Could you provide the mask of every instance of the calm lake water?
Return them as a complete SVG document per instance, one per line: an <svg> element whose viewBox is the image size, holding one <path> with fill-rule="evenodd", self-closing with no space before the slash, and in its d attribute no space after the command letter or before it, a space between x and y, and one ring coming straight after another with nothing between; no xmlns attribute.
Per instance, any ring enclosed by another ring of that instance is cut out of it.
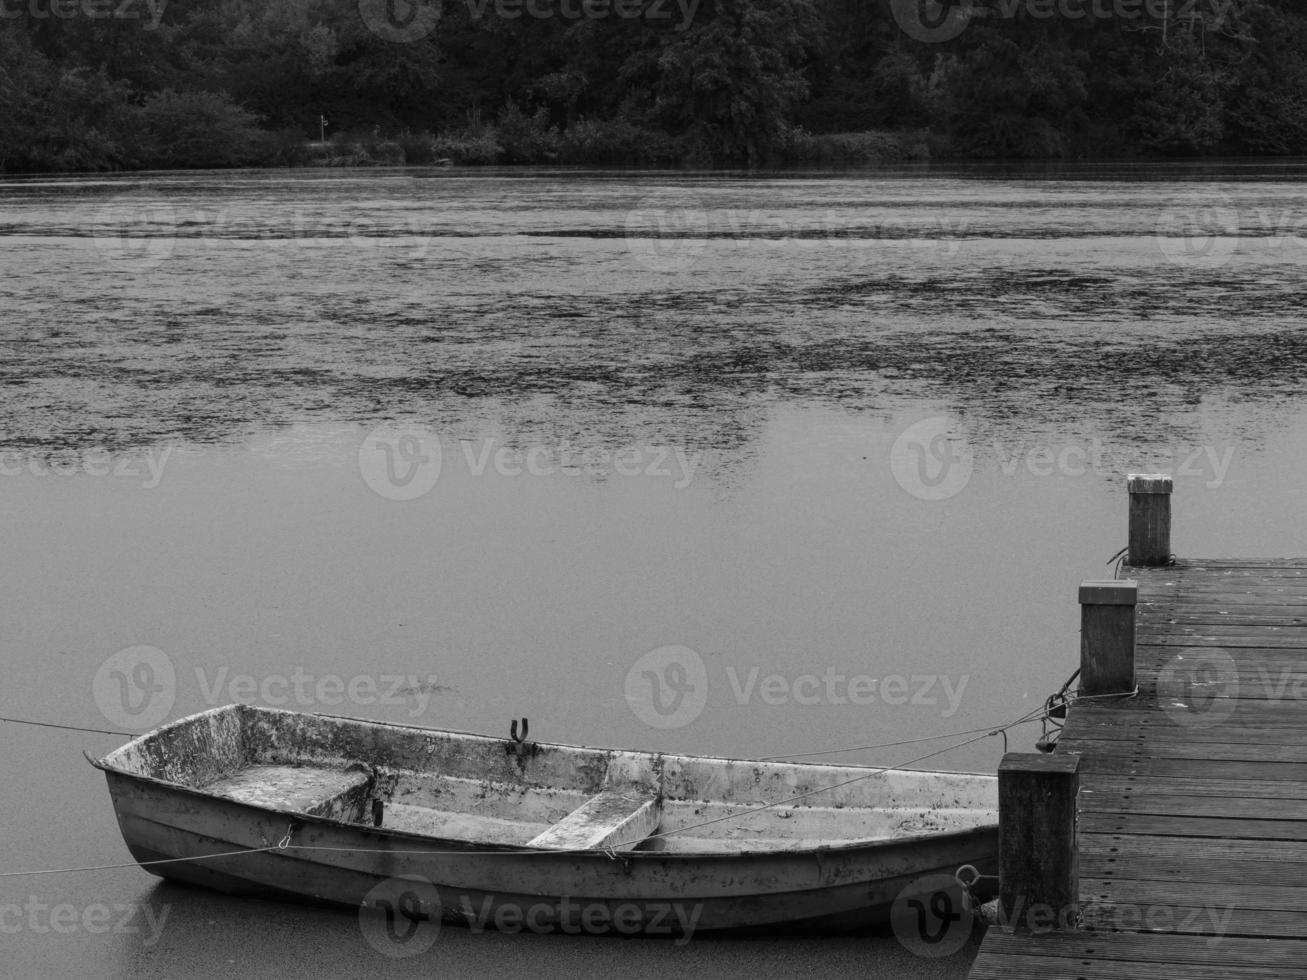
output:
<svg viewBox="0 0 1307 980"><path fill-rule="evenodd" d="M1307 208L1300 163L743 175L440 170L167 174L0 181L0 518L6 615L0 714L121 731L237 699L497 734L524 715L538 739L745 757L794 755L990 728L1037 707L1077 666L1079 581L1112 575L1107 561L1124 544L1126 471L1174 473L1175 549L1183 555L1302 555L1307 443ZM0 924L13 973L118 976L468 975L601 969L618 954L630 975L780 976L817 965L881 976L964 976L975 946L935 963L915 959L891 939L649 942L442 932L439 946L416 960L390 962L368 947L350 915L183 891L133 868L0 880ZM117 738L4 725L6 871L128 862L101 777L80 756L116 746ZM992 737L918 764L993 772L1004 745ZM864 763L906 763L958 738L831 756ZM102 924L84 913L96 904L125 910ZM1011 747L1030 747L1039 727L1014 731ZM41 908L75 908L57 929Z"/></svg>

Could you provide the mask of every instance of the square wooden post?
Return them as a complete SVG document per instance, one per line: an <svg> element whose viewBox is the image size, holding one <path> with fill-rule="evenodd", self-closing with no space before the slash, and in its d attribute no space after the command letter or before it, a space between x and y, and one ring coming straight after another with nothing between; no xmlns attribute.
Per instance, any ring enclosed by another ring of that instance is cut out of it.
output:
<svg viewBox="0 0 1307 980"><path fill-rule="evenodd" d="M1076 831L1079 756L1074 754L1008 753L1002 759L998 772L1000 822L999 841L1000 871L999 900L999 921L1007 932L1074 931L1078 926L1078 862Z"/></svg>
<svg viewBox="0 0 1307 980"><path fill-rule="evenodd" d="M1133 580L1091 581L1082 582L1079 591L1079 601L1081 605L1081 646L1079 690L1083 695L1126 694L1135 689L1134 653L1135 649L1135 616L1138 592L1137 582Z"/></svg>
<svg viewBox="0 0 1307 980"><path fill-rule="evenodd" d="M1168 565L1171 560L1171 496L1173 485L1172 476L1159 474L1128 474L1129 507L1127 564L1138 567Z"/></svg>

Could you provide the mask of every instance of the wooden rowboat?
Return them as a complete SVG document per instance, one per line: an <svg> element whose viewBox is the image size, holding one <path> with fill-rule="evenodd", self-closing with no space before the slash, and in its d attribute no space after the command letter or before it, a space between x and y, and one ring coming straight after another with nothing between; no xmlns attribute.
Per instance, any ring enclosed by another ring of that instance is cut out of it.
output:
<svg viewBox="0 0 1307 980"><path fill-rule="evenodd" d="M632 931L697 931L759 927L859 928L883 924L897 895L914 882L971 864L990 874L997 855L997 788L995 776L725 759L580 747L474 735L243 705L228 705L183 718L133 740L92 764L105 772L121 831L134 858L157 875L231 892L361 907L378 888L397 878L431 883L445 920L495 924L502 908L533 911L532 928L565 927L577 907L623 914Z"/></svg>

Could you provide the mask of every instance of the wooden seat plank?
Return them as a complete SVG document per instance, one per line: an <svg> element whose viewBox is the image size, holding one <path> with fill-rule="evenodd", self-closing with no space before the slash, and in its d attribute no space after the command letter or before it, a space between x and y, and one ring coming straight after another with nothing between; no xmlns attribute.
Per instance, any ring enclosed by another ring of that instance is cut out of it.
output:
<svg viewBox="0 0 1307 980"><path fill-rule="evenodd" d="M347 816L362 806L363 798L371 782L371 775L362 768L343 769L321 766L260 764L246 767L210 783L204 790L242 803L329 817Z"/></svg>
<svg viewBox="0 0 1307 980"><path fill-rule="evenodd" d="M655 796L606 791L597 795L529 842L529 847L565 850L606 849L631 850L656 830L661 818L661 803Z"/></svg>

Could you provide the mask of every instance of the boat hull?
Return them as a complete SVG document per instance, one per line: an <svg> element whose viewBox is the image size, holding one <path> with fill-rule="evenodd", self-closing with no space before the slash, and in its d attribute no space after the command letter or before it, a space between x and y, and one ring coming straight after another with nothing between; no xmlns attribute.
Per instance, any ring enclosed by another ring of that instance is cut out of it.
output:
<svg viewBox="0 0 1307 980"><path fill-rule="evenodd" d="M105 772L122 835L133 856L155 875L231 893L361 908L381 891L406 880L445 921L481 928L686 935L699 932L749 929L862 930L885 925L895 900L910 886L930 895L964 863L992 875L997 863L997 827L991 826L829 847L758 850L743 848L707 853L642 850L551 851L432 837L246 803L99 764Z"/></svg>

